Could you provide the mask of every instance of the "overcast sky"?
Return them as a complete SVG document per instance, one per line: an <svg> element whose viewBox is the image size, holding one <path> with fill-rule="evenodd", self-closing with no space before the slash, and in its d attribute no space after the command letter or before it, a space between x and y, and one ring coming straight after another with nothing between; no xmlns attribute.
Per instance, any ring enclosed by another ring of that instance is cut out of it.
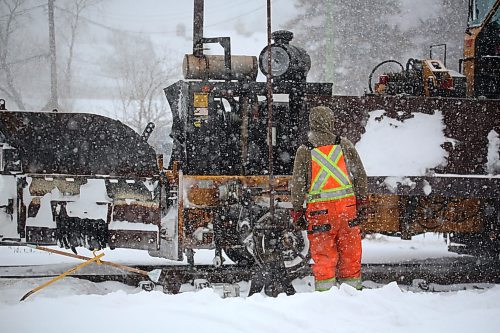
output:
<svg viewBox="0 0 500 333"><path fill-rule="evenodd" d="M89 12L96 21L116 28L149 34L175 34L176 26L181 23L185 25L189 34L192 28L193 8L193 0L108 0L103 2ZM211 36L211 30L217 31L222 30L234 30L235 24L240 23L249 31L266 32L266 0L205 0L205 36ZM294 1L286 0L272 0L273 16L273 31L281 28L297 11L294 5Z"/></svg>

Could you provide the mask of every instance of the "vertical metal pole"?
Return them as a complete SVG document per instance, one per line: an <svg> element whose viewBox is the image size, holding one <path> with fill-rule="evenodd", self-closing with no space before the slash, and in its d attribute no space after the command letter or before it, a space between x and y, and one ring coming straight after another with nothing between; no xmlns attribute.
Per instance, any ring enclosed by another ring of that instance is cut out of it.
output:
<svg viewBox="0 0 500 333"><path fill-rule="evenodd" d="M52 110L58 108L58 89L57 78L56 55L55 30L54 17L54 0L48 0L48 8L49 30L49 47L50 51L51 73L51 95L50 100L46 108Z"/></svg>
<svg viewBox="0 0 500 333"><path fill-rule="evenodd" d="M241 140L241 168L240 170L242 175L246 175L246 171L248 163L248 154L249 126L249 111L250 105L248 96L240 96L241 120L240 134Z"/></svg>
<svg viewBox="0 0 500 333"><path fill-rule="evenodd" d="M334 55L334 33L333 28L334 30L333 17L333 1L327 1L326 6L327 6L326 13L325 36L326 44L325 51L326 59L325 63L326 67L324 71L325 75L324 79L327 82L334 82L334 66L335 62Z"/></svg>
<svg viewBox="0 0 500 333"><path fill-rule="evenodd" d="M267 76L267 95L268 117L268 132L269 154L269 189L270 209L271 221L274 221L274 215L275 211L274 206L274 190L273 167L273 162L272 127L272 106L273 102L272 79L272 72L271 37L271 0L267 0L267 37L268 51Z"/></svg>
<svg viewBox="0 0 500 333"><path fill-rule="evenodd" d="M447 64L447 44L444 44L444 65L446 68Z"/></svg>
<svg viewBox="0 0 500 333"><path fill-rule="evenodd" d="M194 0L194 4L193 31L193 55L199 57L203 56L203 47L204 21L204 0Z"/></svg>

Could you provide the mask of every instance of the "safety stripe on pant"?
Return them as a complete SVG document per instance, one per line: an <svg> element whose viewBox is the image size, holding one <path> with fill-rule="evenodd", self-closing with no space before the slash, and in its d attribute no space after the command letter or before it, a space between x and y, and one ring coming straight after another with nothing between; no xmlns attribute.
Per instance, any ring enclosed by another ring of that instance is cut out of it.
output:
<svg viewBox="0 0 500 333"><path fill-rule="evenodd" d="M320 280L316 280L315 283L315 290L318 291L327 291L331 289L335 284L336 282L336 278L329 278L331 279Z"/></svg>
<svg viewBox="0 0 500 333"><path fill-rule="evenodd" d="M362 288L362 283L361 278L339 278L338 280L340 284L345 283L353 287L358 290L361 290Z"/></svg>

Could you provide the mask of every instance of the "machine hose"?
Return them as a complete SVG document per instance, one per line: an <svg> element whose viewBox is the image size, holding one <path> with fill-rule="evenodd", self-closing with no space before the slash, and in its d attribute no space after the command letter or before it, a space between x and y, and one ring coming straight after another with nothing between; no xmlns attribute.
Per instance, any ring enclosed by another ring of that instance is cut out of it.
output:
<svg viewBox="0 0 500 333"><path fill-rule="evenodd" d="M372 77L376 70L381 66L387 63L394 63L398 64L401 68L401 71L404 71L404 69L403 65L399 62L395 60L386 60L384 61L383 61L374 67L369 76L368 85L370 93L373 93L372 82Z"/></svg>

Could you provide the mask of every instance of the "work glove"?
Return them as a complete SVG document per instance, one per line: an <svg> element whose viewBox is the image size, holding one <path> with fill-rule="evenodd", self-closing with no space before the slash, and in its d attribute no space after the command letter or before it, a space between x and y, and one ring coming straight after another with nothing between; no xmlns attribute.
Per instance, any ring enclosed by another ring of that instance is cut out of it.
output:
<svg viewBox="0 0 500 333"><path fill-rule="evenodd" d="M305 211L303 210L299 210L295 211L293 208L290 212L291 217L293 221L294 226L298 229L301 230L307 230L308 224L307 226L307 221L305 217Z"/></svg>
<svg viewBox="0 0 500 333"><path fill-rule="evenodd" d="M356 204L357 208L364 207L368 207L370 203L369 197L365 196L359 196L361 197L356 197Z"/></svg>
<svg viewBox="0 0 500 333"><path fill-rule="evenodd" d="M357 217L349 222L349 227L353 227L358 226L366 221L368 216L368 211L369 201L368 197L361 197L356 199L356 203L357 213Z"/></svg>

